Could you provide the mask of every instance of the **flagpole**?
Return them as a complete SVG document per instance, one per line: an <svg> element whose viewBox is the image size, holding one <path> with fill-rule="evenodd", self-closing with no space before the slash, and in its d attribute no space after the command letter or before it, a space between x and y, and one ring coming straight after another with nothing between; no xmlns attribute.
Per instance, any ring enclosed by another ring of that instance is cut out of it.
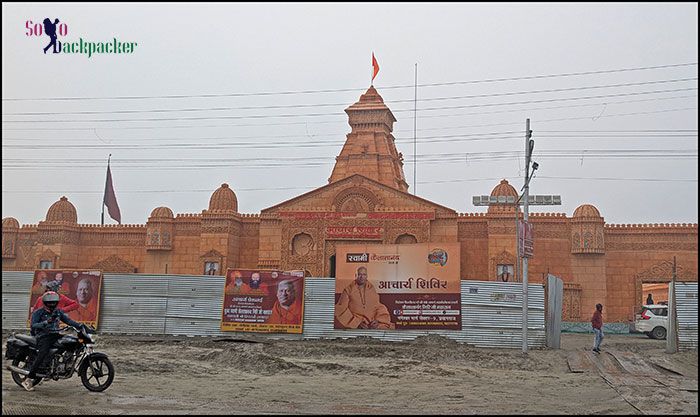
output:
<svg viewBox="0 0 700 417"><path fill-rule="evenodd" d="M417 108L416 110L417 102L417 62L415 65L415 73L414 96L414 178L414 196L417 192L416 183L416 168L417 170L416 161L416 128Z"/></svg>
<svg viewBox="0 0 700 417"><path fill-rule="evenodd" d="M104 226L104 209L105 203L104 199L106 195L107 189L107 184L108 178L106 173L106 175L105 190L103 195L103 199L101 217L101 226ZM108 168L107 172L109 172L110 161L111 159L111 154L109 154L108 161Z"/></svg>

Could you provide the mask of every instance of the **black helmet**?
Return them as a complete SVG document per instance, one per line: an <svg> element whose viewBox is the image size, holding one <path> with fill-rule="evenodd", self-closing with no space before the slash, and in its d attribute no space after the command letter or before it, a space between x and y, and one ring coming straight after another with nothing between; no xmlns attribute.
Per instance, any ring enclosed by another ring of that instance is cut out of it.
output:
<svg viewBox="0 0 700 417"><path fill-rule="evenodd" d="M43 305L52 310L56 308L60 299L60 297L56 292L52 291L47 291L42 297L42 299Z"/></svg>

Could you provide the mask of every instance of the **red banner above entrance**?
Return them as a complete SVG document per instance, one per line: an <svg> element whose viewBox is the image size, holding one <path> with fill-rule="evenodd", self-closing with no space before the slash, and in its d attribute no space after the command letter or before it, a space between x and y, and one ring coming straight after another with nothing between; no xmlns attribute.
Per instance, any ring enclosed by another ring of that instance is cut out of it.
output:
<svg viewBox="0 0 700 417"><path fill-rule="evenodd" d="M367 213L347 212L320 212L312 211L310 212L297 211L293 212L279 212L279 217L303 220L316 219L375 219L379 220L390 219L402 219L433 220L436 215L432 212L371 212Z"/></svg>
<svg viewBox="0 0 700 417"><path fill-rule="evenodd" d="M382 239L383 231L383 227L357 227L349 226L347 227L326 227L326 237L329 238L356 239Z"/></svg>

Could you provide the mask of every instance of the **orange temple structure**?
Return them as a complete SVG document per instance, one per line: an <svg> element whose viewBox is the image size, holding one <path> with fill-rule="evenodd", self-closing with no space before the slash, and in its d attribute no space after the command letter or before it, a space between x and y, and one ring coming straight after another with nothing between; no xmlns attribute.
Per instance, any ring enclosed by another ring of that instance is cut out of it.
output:
<svg viewBox="0 0 700 417"><path fill-rule="evenodd" d="M403 170L403 155L397 151L392 134L395 117L373 86L358 101L346 109L351 129L326 185L254 214L239 214L236 193L225 183L211 194L208 207L200 213L174 214L169 207L155 207L145 224L105 226L77 223L77 210L66 197L62 197L48 209L45 220L35 225L20 225L15 218L7 217L2 220L2 270L26 271L42 268L94 268L110 273L221 275L229 268L302 269L311 277L335 277L335 248L338 243L424 243L459 242L461 249L461 278L465 280L520 281L520 277L499 272L516 270L515 207L507 204L489 206L487 213L463 213L410 194ZM629 322L644 302L643 284L670 282L672 275L673 257L677 262L677 280L697 282L698 260L698 224L606 224L599 209L584 203L569 217L562 213L531 213L530 218L534 230L535 250L529 264L529 282L541 283L548 272L564 280L564 321L588 321L597 302L605 304L605 322ZM504 179L491 192L491 196L517 196L516 190Z"/></svg>

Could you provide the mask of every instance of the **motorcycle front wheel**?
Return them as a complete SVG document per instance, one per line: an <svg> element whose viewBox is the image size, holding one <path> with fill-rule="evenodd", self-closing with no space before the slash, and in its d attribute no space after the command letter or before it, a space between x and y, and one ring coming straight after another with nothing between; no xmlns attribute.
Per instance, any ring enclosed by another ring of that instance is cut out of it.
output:
<svg viewBox="0 0 700 417"><path fill-rule="evenodd" d="M100 354L93 354L83 360L79 369L79 373L83 385L89 390L95 392L101 392L108 388L113 381L115 374L114 368L111 362L106 355Z"/></svg>

